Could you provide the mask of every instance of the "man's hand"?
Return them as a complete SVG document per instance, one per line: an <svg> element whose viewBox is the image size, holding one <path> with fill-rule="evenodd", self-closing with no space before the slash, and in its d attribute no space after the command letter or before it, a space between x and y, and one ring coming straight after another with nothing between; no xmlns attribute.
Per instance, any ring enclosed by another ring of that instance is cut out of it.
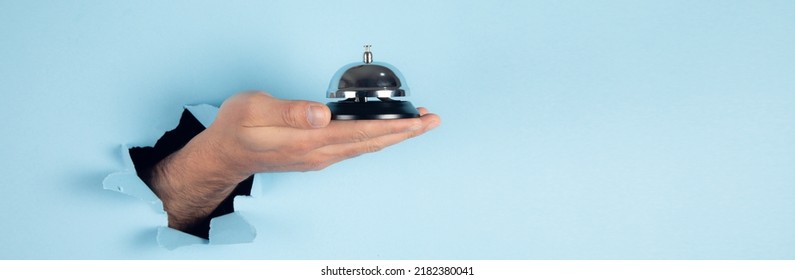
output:
<svg viewBox="0 0 795 280"><path fill-rule="evenodd" d="M440 118L419 107L421 117L412 119L349 121L330 121L331 113L325 105L317 102L280 100L262 92L236 94L225 101L212 125L194 138L181 149L157 164L153 171L152 188L163 202L168 218L170 227L184 231L209 215L233 190L237 184L255 173L320 170L334 163L366 153L375 152L432 129L440 124Z"/></svg>

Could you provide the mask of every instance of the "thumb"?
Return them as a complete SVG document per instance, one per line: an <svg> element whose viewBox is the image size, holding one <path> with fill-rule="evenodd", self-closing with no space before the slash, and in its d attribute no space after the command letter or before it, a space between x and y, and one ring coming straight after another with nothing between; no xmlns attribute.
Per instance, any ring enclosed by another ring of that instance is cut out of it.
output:
<svg viewBox="0 0 795 280"><path fill-rule="evenodd" d="M326 127L329 123L331 118L331 113L328 107L321 103L306 101L296 101L280 100L276 102L274 110L270 110L271 117L269 117L274 125L306 129Z"/></svg>
<svg viewBox="0 0 795 280"><path fill-rule="evenodd" d="M296 101L278 99L264 92L246 92L234 96L225 101L220 110L217 119L231 117L240 121L247 126L266 126L289 127L305 129L320 128L325 127L330 123L331 113L328 107L321 103L315 102L298 100Z"/></svg>

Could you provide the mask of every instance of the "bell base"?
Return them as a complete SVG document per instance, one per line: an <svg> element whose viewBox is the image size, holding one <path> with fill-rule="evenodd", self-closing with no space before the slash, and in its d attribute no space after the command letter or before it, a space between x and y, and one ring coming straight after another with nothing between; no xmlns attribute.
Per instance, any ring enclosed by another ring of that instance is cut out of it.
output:
<svg viewBox="0 0 795 280"><path fill-rule="evenodd" d="M416 109L410 102L397 100L381 101L356 102L347 100L335 102L330 102L326 104L330 108L332 115L332 120L368 120L391 119L416 118L420 116L419 112Z"/></svg>

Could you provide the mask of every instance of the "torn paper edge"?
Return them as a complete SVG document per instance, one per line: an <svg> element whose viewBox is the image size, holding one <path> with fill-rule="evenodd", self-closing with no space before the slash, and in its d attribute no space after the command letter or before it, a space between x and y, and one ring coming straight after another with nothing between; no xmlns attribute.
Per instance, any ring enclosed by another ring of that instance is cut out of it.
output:
<svg viewBox="0 0 795 280"><path fill-rule="evenodd" d="M158 229L156 238L159 245L169 250L173 250L182 247L192 245L208 244L208 240L174 229L167 227L160 226Z"/></svg>
<svg viewBox="0 0 795 280"><path fill-rule="evenodd" d="M200 104L196 105L189 105L184 107L190 111L193 116L206 128L210 126L214 120L218 112L219 108L211 105L205 104Z"/></svg>
<svg viewBox="0 0 795 280"><path fill-rule="evenodd" d="M236 211L222 216L216 217L211 220L209 234L209 244L234 244L251 242L256 236L256 229L251 225Z"/></svg>
<svg viewBox="0 0 795 280"><path fill-rule="evenodd" d="M122 171L112 173L105 177L103 181L103 189L114 191L135 197L146 202L158 213L165 213L162 202L140 178L135 171L134 166L129 153L129 147L124 143L121 147L121 153L124 166L124 170Z"/></svg>
<svg viewBox="0 0 795 280"><path fill-rule="evenodd" d="M209 241L165 226L158 227L156 239L159 246L171 250L181 247L200 244L236 244L252 242L256 236L256 229L236 211L229 214L213 218L210 222ZM165 214L162 202L146 184L137 176L127 145L123 144L121 148L121 152L124 170L112 173L105 177L102 188L138 198L148 203L156 212ZM214 106L205 104L189 105L184 106L205 128L210 126L214 120L219 109ZM259 182L256 174L253 183ZM257 184L252 185L252 196L254 189Z"/></svg>

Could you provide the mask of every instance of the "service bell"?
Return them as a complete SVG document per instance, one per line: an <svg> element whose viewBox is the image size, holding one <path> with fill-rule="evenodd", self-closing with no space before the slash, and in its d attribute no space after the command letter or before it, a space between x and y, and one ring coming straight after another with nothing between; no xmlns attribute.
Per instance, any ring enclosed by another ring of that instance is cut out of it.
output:
<svg viewBox="0 0 795 280"><path fill-rule="evenodd" d="M370 45L364 45L363 61L349 64L344 66L337 71L331 80L327 92L327 98L344 98L343 100L327 104L331 111L333 120L359 120L412 118L419 117L419 113L410 102L392 99L396 97L404 97L409 95L409 89L400 71L388 63L373 61L373 56Z"/></svg>

